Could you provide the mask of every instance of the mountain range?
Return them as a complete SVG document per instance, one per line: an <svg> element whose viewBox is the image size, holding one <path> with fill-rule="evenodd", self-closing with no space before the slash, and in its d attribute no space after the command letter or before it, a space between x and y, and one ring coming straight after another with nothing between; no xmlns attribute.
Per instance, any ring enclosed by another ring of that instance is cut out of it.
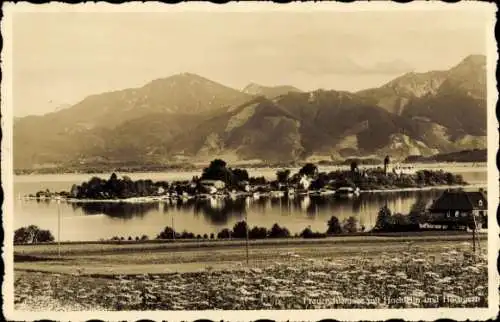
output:
<svg viewBox="0 0 500 322"><path fill-rule="evenodd" d="M303 91L289 85L267 86L251 83L242 90L234 89L194 74L186 73L152 81L142 87L92 95L78 103L41 116L30 116L16 119L14 123L14 167L18 170L69 164L117 164L129 162L144 163L164 163L182 161L204 161L219 157L229 160L259 160L264 162L318 160L365 156L384 156L388 154L397 159L413 155L427 156L469 149L486 149L486 56L472 54L449 70L405 74L379 87L355 92L328 90Z"/></svg>

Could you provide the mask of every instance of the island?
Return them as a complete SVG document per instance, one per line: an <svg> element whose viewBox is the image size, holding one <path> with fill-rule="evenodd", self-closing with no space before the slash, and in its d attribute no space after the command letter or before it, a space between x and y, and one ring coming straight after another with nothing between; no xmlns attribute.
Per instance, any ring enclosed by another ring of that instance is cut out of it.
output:
<svg viewBox="0 0 500 322"><path fill-rule="evenodd" d="M230 168L224 160L216 159L211 162L208 167L204 168L200 176L193 176L192 180L176 181L153 181L149 179L132 180L129 176L118 177L116 173L112 173L108 180L95 176L88 181L73 185L69 191L53 192L47 190L26 196L26 198L43 199L58 199L82 201L126 201L136 202L157 201L167 199L186 199L193 198L254 196L258 195L279 196L298 194L323 195L346 195L380 191L422 189L437 187L459 187L468 185L461 175L439 170L421 170L415 171L411 166L394 166L390 169L390 160L386 159L383 166L361 168L356 161L352 161L349 169L321 172L317 165L312 163L306 163L294 174L288 169L277 169L275 180L269 180L262 176L250 176L246 169Z"/></svg>

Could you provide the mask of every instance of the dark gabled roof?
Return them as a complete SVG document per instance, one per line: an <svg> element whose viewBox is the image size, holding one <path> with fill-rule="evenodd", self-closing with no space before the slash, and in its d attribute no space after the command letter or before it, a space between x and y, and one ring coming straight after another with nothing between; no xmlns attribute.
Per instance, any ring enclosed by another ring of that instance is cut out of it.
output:
<svg viewBox="0 0 500 322"><path fill-rule="evenodd" d="M486 210L488 209L487 197L486 196L483 192L477 191L475 192L467 192L467 195L471 201L473 205L477 205L475 209ZM481 201L482 203L479 202Z"/></svg>
<svg viewBox="0 0 500 322"><path fill-rule="evenodd" d="M439 211L458 210L462 211L479 210L487 210L487 198L482 192L478 191L474 192L456 191L445 191L432 205L430 208L430 211Z"/></svg>

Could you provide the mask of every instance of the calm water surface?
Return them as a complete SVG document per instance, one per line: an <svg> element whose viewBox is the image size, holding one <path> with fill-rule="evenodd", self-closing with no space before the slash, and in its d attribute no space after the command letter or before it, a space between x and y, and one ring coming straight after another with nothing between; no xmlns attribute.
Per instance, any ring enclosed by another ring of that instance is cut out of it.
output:
<svg viewBox="0 0 500 322"><path fill-rule="evenodd" d="M61 241L74 241L108 239L114 236L133 237L146 234L152 239L168 225L180 232L184 230L197 234L216 233L225 228L231 228L234 224L247 216L250 227L256 226L269 228L275 223L286 227L293 233L298 233L309 226L314 230L325 232L329 218L334 214L342 221L352 215L368 230L374 225L378 211L386 202L393 212L407 213L419 197L430 202L441 195L441 191L425 191L378 193L364 193L354 199L340 200L329 197L298 196L292 199L284 198L263 198L256 200L252 198L241 198L234 200L212 201L196 201L192 200L177 204L161 203L137 204L87 203L63 203L59 205L53 201L20 200L16 196L27 194L46 189L53 191L69 190L73 184L78 184L89 179L92 175L80 174L67 174L63 175L36 175L14 176L14 224L16 228L33 224L52 231L57 241L58 211L61 215ZM132 179L173 180L189 179L200 172L173 172L171 173L136 173L128 174ZM487 183L487 174L485 169L461 169L453 172L462 174L465 180L473 184ZM261 170L258 175L274 178L275 169ZM109 179L109 174L98 175ZM256 175L256 171L250 171L251 175Z"/></svg>

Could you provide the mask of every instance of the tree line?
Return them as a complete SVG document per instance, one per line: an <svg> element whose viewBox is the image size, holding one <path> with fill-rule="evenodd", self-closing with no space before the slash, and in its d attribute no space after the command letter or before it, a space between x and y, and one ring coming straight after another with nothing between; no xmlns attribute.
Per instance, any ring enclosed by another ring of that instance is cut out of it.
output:
<svg viewBox="0 0 500 322"><path fill-rule="evenodd" d="M328 229L324 232L312 231L310 227L306 227L299 233L292 235L287 228L276 223L269 229L262 227L255 226L250 229L245 221L240 221L235 224L232 229L224 228L216 234L210 233L210 239L243 239L247 238L247 233L249 239L284 238L298 237L305 238L317 238L330 236L339 234L352 233L360 231L364 231L364 226L358 227L358 223L356 218L351 216L342 223L336 216L332 216L327 223ZM169 240L178 239L208 239L208 235L204 234L203 236L184 231L182 233L176 232L172 227L167 226L161 233L157 235L156 239L165 239Z"/></svg>

